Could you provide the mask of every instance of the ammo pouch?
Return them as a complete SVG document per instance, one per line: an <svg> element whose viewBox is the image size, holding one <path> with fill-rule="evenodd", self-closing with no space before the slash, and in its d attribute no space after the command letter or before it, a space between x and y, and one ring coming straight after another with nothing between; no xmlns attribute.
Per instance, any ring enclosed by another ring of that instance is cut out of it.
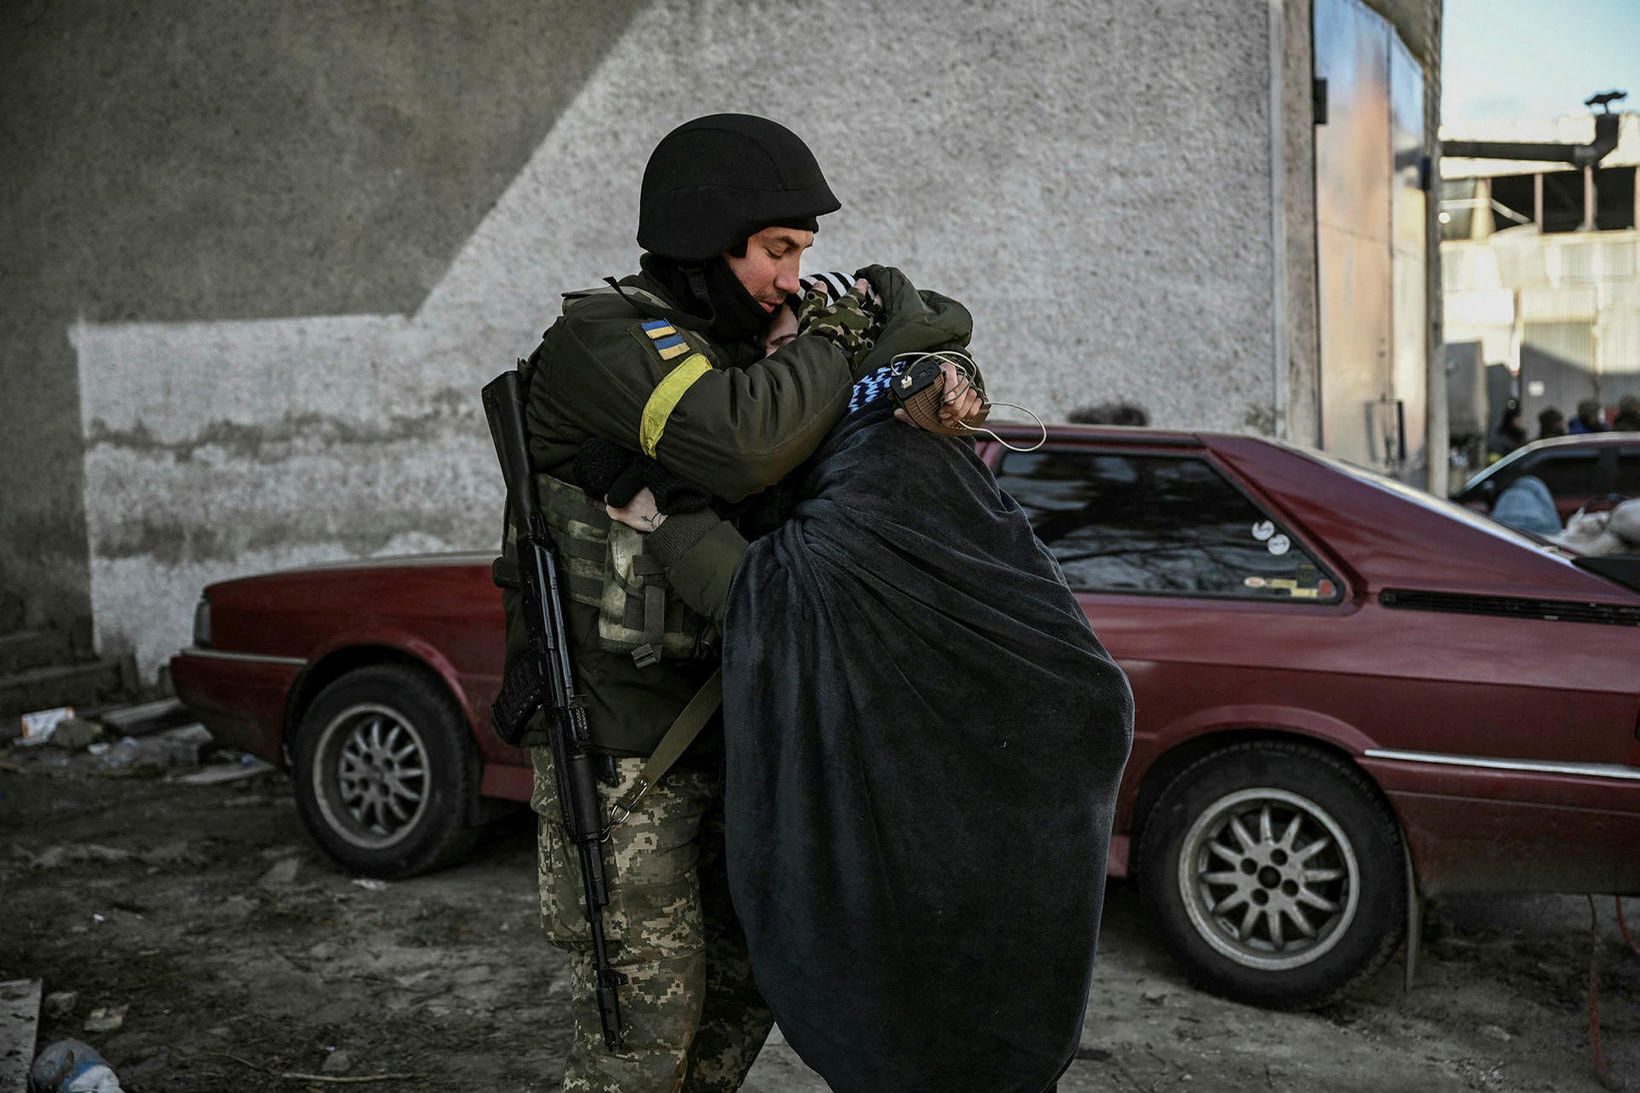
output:
<svg viewBox="0 0 1640 1093"><path fill-rule="evenodd" d="M644 553L644 535L610 518L601 505L577 487L544 474L535 475L540 506L558 549L559 569L567 595L576 602L598 609L598 645L607 652L630 653L641 668L664 657L678 659L700 658L714 652L720 637L716 624L688 607L668 588L662 566Z"/></svg>

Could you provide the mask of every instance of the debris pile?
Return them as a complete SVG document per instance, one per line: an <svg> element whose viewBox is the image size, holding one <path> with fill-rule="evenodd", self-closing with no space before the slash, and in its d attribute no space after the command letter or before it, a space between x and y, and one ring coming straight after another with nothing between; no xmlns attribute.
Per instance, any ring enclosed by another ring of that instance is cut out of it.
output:
<svg viewBox="0 0 1640 1093"><path fill-rule="evenodd" d="M250 755L219 750L210 732L176 698L83 712L65 706L28 713L5 725L0 738L10 738L9 756L0 759L0 769L16 771L34 767L50 768L93 759L99 773L167 777L185 784L213 784L253 777L273 769L271 765Z"/></svg>

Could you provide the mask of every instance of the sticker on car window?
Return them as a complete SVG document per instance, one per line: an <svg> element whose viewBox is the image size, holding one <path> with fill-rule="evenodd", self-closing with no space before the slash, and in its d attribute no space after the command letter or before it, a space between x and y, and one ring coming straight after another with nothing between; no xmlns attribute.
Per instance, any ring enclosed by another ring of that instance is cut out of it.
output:
<svg viewBox="0 0 1640 1093"><path fill-rule="evenodd" d="M1277 578L1258 575L1247 575L1242 580L1242 586L1252 590L1280 595L1284 594L1293 599L1331 599L1335 593L1335 584L1328 578L1318 578L1313 567L1304 566L1299 578Z"/></svg>
<svg viewBox="0 0 1640 1093"><path fill-rule="evenodd" d="M1270 520L1263 520L1253 525L1251 531L1252 536L1258 541L1263 542L1270 540L1276 533L1276 526Z"/></svg>
<svg viewBox="0 0 1640 1093"><path fill-rule="evenodd" d="M1270 554L1277 556L1285 555L1291 549L1291 541L1285 534L1276 534L1268 539L1266 546Z"/></svg>

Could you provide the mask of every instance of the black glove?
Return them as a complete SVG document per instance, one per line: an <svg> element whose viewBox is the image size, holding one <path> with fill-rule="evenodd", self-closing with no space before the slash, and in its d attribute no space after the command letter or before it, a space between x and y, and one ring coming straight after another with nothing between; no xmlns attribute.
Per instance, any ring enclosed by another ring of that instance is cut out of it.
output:
<svg viewBox="0 0 1640 1093"><path fill-rule="evenodd" d="M655 460L606 440L590 441L574 458L573 472L578 485L590 496L604 499L611 507L624 508L642 488L649 488L655 498L658 511L667 515L701 511L709 506L710 496L699 486L666 470Z"/></svg>

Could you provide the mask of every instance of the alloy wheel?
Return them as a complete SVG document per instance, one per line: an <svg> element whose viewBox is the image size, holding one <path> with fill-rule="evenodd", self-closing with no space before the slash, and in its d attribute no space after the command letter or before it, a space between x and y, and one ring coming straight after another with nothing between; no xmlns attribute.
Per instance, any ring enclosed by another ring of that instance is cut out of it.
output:
<svg viewBox="0 0 1640 1093"><path fill-rule="evenodd" d="M351 842L364 847L390 846L412 828L428 806L429 792L427 747L412 721L385 705L359 704L341 711L323 728L312 772L314 795L328 824Z"/></svg>
<svg viewBox="0 0 1640 1093"><path fill-rule="evenodd" d="M1297 968L1321 957L1339 942L1356 916L1360 895L1360 869L1354 848L1340 825L1324 808L1302 795L1275 788L1251 788L1228 794L1204 809L1185 835L1178 860L1177 881L1184 906L1197 933L1217 951L1242 966L1269 971Z"/></svg>

